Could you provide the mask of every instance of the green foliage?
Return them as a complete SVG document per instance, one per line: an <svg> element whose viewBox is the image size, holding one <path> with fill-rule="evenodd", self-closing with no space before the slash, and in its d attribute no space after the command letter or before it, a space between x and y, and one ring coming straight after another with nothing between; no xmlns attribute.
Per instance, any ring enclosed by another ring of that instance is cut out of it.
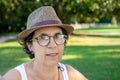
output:
<svg viewBox="0 0 120 80"><path fill-rule="evenodd" d="M26 25L27 18L30 12L31 12L36 8L39 6L35 4L37 4L36 1L30 1L16 0L1 0L0 3L1 10L0 8L1 15L0 26L2 29L0 29L0 33L13 32L18 32L24 29Z"/></svg>
<svg viewBox="0 0 120 80"><path fill-rule="evenodd" d="M13 32L18 32L24 29L25 29L26 25L27 18L30 13L35 9L41 6L53 6L55 9L59 17L62 21L64 23L69 23L67 24L78 22L99 22L101 18L102 19L107 18L113 19L112 23L115 24L117 23L116 18L118 18L120 15L120 4L119 6L120 1L118 0L0 0L0 13L1 11L0 18L0 33Z"/></svg>

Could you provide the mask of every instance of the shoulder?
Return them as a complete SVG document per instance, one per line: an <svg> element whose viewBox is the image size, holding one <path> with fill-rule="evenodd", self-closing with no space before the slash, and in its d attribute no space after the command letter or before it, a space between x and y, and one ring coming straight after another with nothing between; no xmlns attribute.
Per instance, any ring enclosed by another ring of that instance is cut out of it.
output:
<svg viewBox="0 0 120 80"><path fill-rule="evenodd" d="M70 80L88 80L84 75L71 66L67 64L66 63L67 72L68 70L68 75Z"/></svg>
<svg viewBox="0 0 120 80"><path fill-rule="evenodd" d="M20 80L20 72L19 74L18 70L14 69L12 69L5 74L5 75L0 78L0 80Z"/></svg>

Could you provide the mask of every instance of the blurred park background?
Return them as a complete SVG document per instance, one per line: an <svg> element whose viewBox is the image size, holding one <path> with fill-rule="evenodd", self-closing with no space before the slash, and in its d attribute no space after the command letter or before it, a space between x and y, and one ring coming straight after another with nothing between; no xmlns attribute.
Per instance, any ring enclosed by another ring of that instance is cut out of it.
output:
<svg viewBox="0 0 120 80"><path fill-rule="evenodd" d="M0 0L0 74L1 76L6 73L9 69L13 68L18 65L25 62L30 61L30 59L26 56L22 47L18 42L17 38L17 34L21 31L25 29L28 15L35 9L41 6L53 6L62 22L65 23L72 25L75 29L67 43L63 57L62 61L60 62L66 63L71 65L81 72L82 73L90 80L116 80L120 79L120 75L119 77L120 71L120 30L120 0Z"/></svg>

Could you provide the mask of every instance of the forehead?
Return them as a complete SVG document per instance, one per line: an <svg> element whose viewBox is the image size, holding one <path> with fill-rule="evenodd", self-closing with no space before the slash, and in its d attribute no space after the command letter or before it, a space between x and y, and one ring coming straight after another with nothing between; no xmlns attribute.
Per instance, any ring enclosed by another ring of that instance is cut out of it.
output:
<svg viewBox="0 0 120 80"><path fill-rule="evenodd" d="M53 35L57 33L62 33L62 29L58 27L44 27L42 28L41 28L35 31L35 35L33 36L36 36L43 33L50 35Z"/></svg>

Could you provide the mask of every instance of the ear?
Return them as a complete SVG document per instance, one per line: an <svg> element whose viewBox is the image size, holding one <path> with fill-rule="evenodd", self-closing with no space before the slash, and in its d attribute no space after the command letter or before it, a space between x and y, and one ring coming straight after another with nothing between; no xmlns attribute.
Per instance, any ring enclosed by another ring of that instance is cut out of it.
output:
<svg viewBox="0 0 120 80"><path fill-rule="evenodd" d="M32 44L28 43L26 43L29 50L32 51L33 51L33 47Z"/></svg>

